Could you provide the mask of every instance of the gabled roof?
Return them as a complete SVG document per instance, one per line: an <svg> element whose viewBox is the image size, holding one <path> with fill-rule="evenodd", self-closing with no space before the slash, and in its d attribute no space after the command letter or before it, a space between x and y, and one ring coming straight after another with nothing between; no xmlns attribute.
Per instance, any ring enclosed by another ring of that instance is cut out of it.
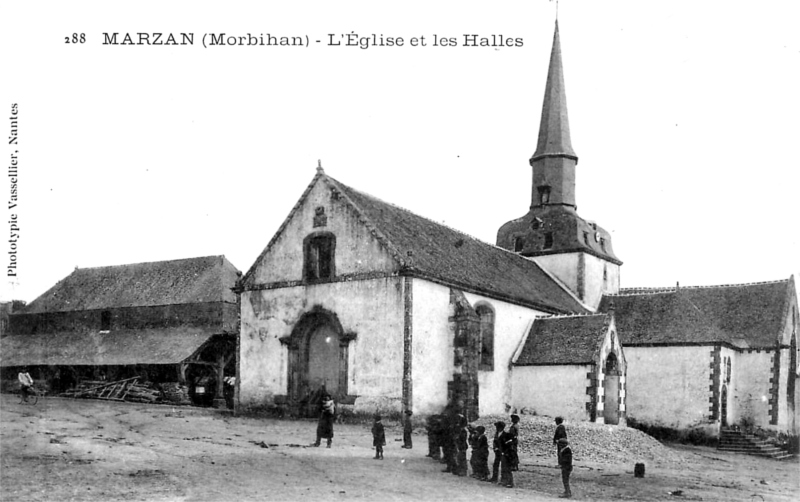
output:
<svg viewBox="0 0 800 502"><path fill-rule="evenodd" d="M598 310L605 312L613 302L618 333L622 345L651 344L674 344L727 343L740 347L774 347L782 333L789 309L795 301L795 287L793 277L787 280L749 284L712 286L621 290L619 295L607 295L602 300Z"/></svg>
<svg viewBox="0 0 800 502"><path fill-rule="evenodd" d="M402 259L406 273L434 279L492 296L558 312L582 313L588 311L582 304L533 261L435 222L356 190L326 176L326 180L343 193L360 213L379 233Z"/></svg>
<svg viewBox="0 0 800 502"><path fill-rule="evenodd" d="M54 334L22 335L14 335L0 338L0 366L85 365L175 364L183 361L192 355L217 333L213 328L174 327L158 329L116 330L112 332L70 332Z"/></svg>
<svg viewBox="0 0 800 502"><path fill-rule="evenodd" d="M589 364L594 362L599 348L610 327L610 316L605 314L535 318L523 347L514 363L519 366L534 365Z"/></svg>
<svg viewBox="0 0 800 502"><path fill-rule="evenodd" d="M49 312L59 312L123 307L133 307L213 302L236 302L235 294L231 290L237 279L238 270L223 256L205 257L92 268L78 268L28 305L21 313L27 314Z"/></svg>
<svg viewBox="0 0 800 502"><path fill-rule="evenodd" d="M243 282L245 288L250 285L256 268L315 185L321 182L326 183L333 192L340 194L344 203L350 206L362 223L369 228L375 237L396 261L401 274L425 278L468 291L554 313L584 313L588 311L573 295L533 261L440 224L354 189L330 177L319 168L316 175L275 235L245 276Z"/></svg>

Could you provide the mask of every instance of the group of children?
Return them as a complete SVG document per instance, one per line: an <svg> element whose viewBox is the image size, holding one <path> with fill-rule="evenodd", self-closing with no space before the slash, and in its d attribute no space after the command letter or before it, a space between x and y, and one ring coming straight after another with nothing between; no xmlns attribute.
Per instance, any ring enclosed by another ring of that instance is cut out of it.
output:
<svg viewBox="0 0 800 502"><path fill-rule="evenodd" d="M458 414L443 420L445 426L443 435L441 426L437 429L429 426L429 440L430 450L427 456L439 459L442 452L442 462L447 464L447 468L443 471L462 476L467 476L467 449L471 446L472 454L469 460L473 478L489 482L498 482L499 473L499 484L506 487L514 487L513 472L519 469L518 445L519 441L519 415L511 414L511 425L506 431L506 424L502 421L495 422L495 433L492 445L494 460L490 478L489 461L489 443L484 426L470 427L463 415ZM561 469L564 488L563 498L571 498L569 479L572 469L572 452L567 437L566 430L561 417L555 417L556 427L553 442L557 448L558 464ZM386 444L385 431L380 415L375 414L372 430L375 459L383 460L383 448ZM411 412L407 410L404 422L404 448L412 448L411 437L412 427L410 418ZM430 434L432 430L436 431L434 435Z"/></svg>

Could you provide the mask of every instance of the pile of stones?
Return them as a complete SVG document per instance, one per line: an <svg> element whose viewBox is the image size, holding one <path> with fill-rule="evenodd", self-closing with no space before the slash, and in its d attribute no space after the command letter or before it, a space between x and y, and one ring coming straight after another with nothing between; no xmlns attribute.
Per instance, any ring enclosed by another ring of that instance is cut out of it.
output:
<svg viewBox="0 0 800 502"><path fill-rule="evenodd" d="M623 426L609 425L587 422L575 422L565 421L567 432L576 462L621 463L633 465L637 463L660 464L677 464L686 462L686 457L678 452L666 447L654 438L638 430ZM556 451L553 439L555 425L553 417L521 415L519 452L521 459L548 461L556 459ZM504 421L508 427L511 423L510 416L486 416L474 421L473 426L483 425L491 442L495 430L493 423L497 421Z"/></svg>

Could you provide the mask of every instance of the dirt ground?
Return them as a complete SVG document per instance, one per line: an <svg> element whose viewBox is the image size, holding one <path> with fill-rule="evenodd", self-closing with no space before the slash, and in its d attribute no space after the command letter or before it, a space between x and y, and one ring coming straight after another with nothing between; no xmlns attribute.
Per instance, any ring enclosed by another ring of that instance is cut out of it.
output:
<svg viewBox="0 0 800 502"><path fill-rule="evenodd" d="M415 434L413 450L400 449L402 430L388 422L385 461L372 460L370 426L337 424L332 449L310 447L315 435L315 422L233 417L227 413L204 409L84 400L45 398L33 406L19 403L16 395L0 394L0 501L107 501L124 500L128 501L381 500L447 500L452 501L557 500L562 488L555 457L522 458L514 489L440 472L444 467L427 457L427 439L422 429ZM634 478L632 465L577 462L571 480L575 500L613 500L800 501L800 471L798 461L779 461L723 453L710 448L675 447L686 459L686 465L672 466L647 465L645 478Z"/></svg>

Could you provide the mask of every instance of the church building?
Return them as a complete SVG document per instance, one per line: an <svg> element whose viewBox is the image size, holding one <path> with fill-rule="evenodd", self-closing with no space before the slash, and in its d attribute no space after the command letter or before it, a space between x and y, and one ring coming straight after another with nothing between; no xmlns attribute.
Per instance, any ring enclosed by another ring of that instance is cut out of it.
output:
<svg viewBox="0 0 800 502"><path fill-rule="evenodd" d="M609 231L578 215L575 196L577 156L571 144L559 35L556 24L536 149L530 161L532 169L531 201L528 213L499 227L495 246L368 195L327 175L321 167L270 242L237 285L241 306L239 352L238 406L241 411L279 406L297 415L310 414L312 397L324 390L352 412L392 414L410 410L418 417L441 412L448 403L457 404L469 419L515 410L625 426L627 419L681 429L700 427L714 434L727 425L744 422L774 431L797 434L797 300L793 279L764 284L656 290L620 290L620 261L614 252Z"/></svg>
<svg viewBox="0 0 800 502"><path fill-rule="evenodd" d="M531 161L534 174L533 201L530 213L501 227L496 247L359 191L327 175L320 167L304 194L240 283L241 315L239 402L246 409L279 404L301 415L312 394L322 387L356 412L399 412L406 409L422 415L440 412L448 402L459 402L470 418L526 406L525 397L514 394L527 385L512 386L512 359L525 351L535 319L555 315L586 315L592 313L604 293L617 293L620 261L613 254L609 233L577 216L575 207L575 156L570 143L559 40L556 28L545 95L537 150ZM566 360L543 367L546 374L563 365L578 383L570 389L585 418L597 417L596 398L586 392L592 384L586 368L604 367L608 355L624 360L618 342L610 350L612 334L605 320L601 332L591 336L591 353L603 354L603 359Z"/></svg>

